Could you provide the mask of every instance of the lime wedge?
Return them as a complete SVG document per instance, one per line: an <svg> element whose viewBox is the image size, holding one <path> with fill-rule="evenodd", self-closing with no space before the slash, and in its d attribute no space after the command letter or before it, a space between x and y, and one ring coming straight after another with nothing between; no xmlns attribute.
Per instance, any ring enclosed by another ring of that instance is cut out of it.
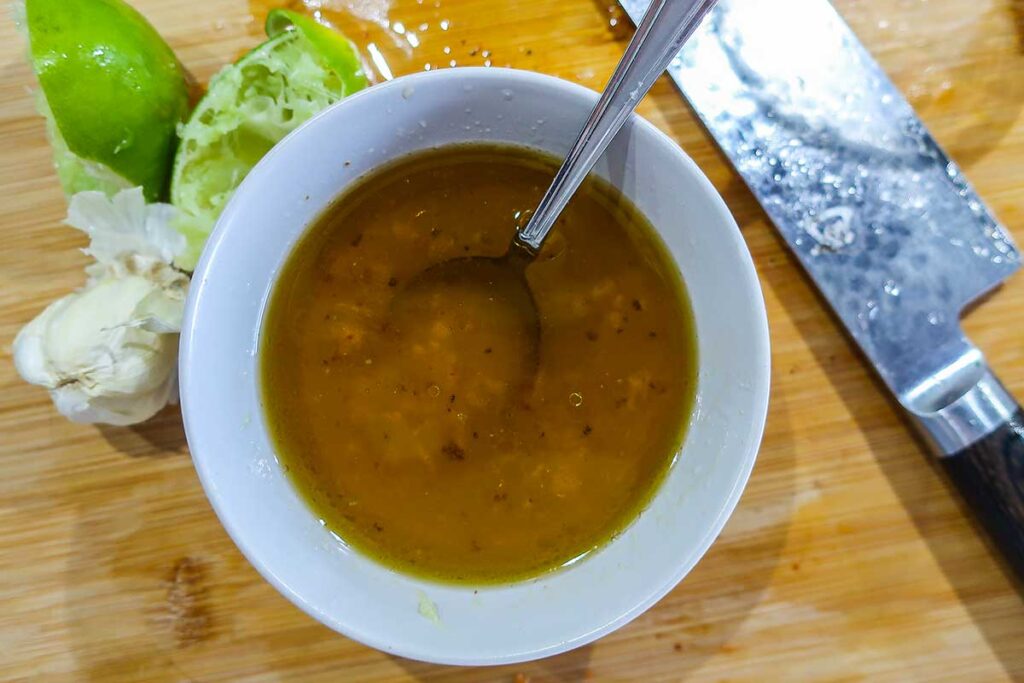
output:
<svg viewBox="0 0 1024 683"><path fill-rule="evenodd" d="M301 15L277 9L268 18L267 28L271 38L213 77L206 94L180 132L181 141L175 161L171 185L171 202L182 212L176 226L188 240L187 251L175 264L186 270L193 269L206 240L228 199L254 165L283 137L326 106L367 85L356 49L345 37Z"/></svg>
<svg viewBox="0 0 1024 683"><path fill-rule="evenodd" d="M150 201L165 197L176 138L175 127L188 114L188 89L185 73L172 51L145 18L121 0L25 0L25 13L32 65L42 88L37 107L46 118L59 177L66 194L95 189L110 192L140 184Z"/></svg>

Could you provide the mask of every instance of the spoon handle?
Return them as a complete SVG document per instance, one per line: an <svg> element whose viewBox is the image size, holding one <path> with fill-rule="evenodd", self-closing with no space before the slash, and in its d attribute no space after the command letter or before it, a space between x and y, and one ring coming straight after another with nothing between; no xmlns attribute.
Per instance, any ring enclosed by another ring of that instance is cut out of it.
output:
<svg viewBox="0 0 1024 683"><path fill-rule="evenodd" d="M538 252L556 220L570 199L644 95L668 66L717 0L652 0L624 54L556 176L528 223L518 231L514 239L514 245L533 255Z"/></svg>

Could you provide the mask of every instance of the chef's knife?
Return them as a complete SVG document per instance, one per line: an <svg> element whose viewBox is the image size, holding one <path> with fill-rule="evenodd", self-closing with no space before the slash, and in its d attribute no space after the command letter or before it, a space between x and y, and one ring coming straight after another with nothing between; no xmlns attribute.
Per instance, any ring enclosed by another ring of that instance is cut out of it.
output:
<svg viewBox="0 0 1024 683"><path fill-rule="evenodd" d="M668 72L763 207L790 248L900 404L920 428L949 475L1019 577L1024 578L1024 415L1014 399L991 373L980 351L963 335L958 319L963 309L1020 268L1020 256L1010 237L987 209L954 162L939 147L910 106L826 0L721 0L673 63ZM622 0L621 4L635 22L650 0Z"/></svg>

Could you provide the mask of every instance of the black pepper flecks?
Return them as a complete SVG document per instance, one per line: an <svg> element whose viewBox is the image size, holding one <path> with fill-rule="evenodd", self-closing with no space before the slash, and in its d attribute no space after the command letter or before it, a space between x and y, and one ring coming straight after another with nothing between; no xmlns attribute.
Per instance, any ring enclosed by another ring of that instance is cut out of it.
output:
<svg viewBox="0 0 1024 683"><path fill-rule="evenodd" d="M465 460L465 451L459 445L454 442L449 442L442 447L442 453L448 457L451 461L461 461Z"/></svg>

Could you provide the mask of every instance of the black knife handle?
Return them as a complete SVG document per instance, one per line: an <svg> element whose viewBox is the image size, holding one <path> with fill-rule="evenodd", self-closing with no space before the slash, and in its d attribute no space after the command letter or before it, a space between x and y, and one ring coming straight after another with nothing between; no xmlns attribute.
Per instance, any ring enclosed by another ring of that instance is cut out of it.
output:
<svg viewBox="0 0 1024 683"><path fill-rule="evenodd" d="M992 432L978 441L954 454L940 458L945 470L979 520L987 530L997 548L1020 579L1024 582L1024 412L1018 407L1016 413Z"/></svg>

